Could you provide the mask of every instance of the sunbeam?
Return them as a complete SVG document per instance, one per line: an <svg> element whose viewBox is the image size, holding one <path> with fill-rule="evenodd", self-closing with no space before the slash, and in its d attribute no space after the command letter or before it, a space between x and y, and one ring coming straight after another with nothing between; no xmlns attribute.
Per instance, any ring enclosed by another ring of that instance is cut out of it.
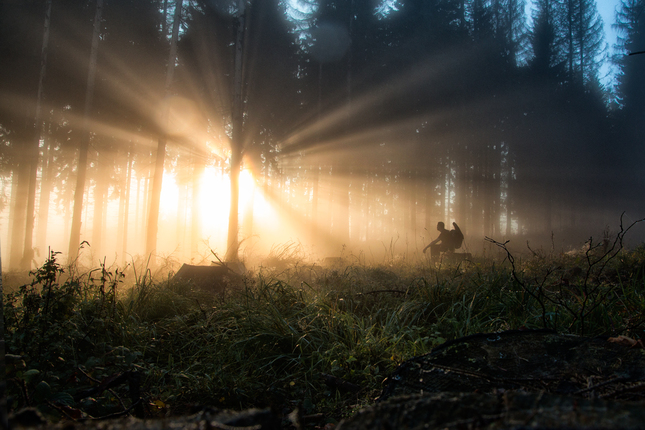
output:
<svg viewBox="0 0 645 430"><path fill-rule="evenodd" d="M213 252L229 261L257 265L279 243L298 243L311 260L349 255L378 262L396 258L425 259L422 250L434 239L437 222L458 223L464 231L466 255L491 252L483 237L498 237L555 247L556 237L562 248L606 229L624 211L637 214L641 209L631 190L642 188L641 101L637 73L645 56L615 60L621 74L614 89L602 86L600 72L605 62L598 12L589 5L583 42L566 39L570 33L559 27L553 37L539 33L564 24L544 22L551 13L563 14L568 5L536 4L531 17L517 0L478 3L393 1L331 2L316 0L244 0L105 2L101 0L63 6L53 1L51 19L42 27L40 6L10 2L6 9L14 18L3 29L3 59L16 65L2 70L0 106L0 215L3 221L0 239L10 267L31 268L43 258L45 248L71 249L86 240L85 261L112 254L121 263L134 256L168 257L170 261L210 262ZM626 32L620 51L638 51L628 10L617 24ZM80 230L79 244L71 243Z"/></svg>

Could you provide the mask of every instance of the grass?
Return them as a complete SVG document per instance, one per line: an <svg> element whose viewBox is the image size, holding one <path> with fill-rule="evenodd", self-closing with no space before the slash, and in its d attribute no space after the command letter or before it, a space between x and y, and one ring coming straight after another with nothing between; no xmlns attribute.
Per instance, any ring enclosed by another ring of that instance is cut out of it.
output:
<svg viewBox="0 0 645 430"><path fill-rule="evenodd" d="M132 288L124 288L124 273L103 267L84 273L58 265L55 252L31 277L31 281L4 297L8 406L12 410L34 405L52 419L113 416L128 413L155 417L189 412L199 405L238 409L270 406L279 414L298 408L306 414L321 414L329 421L338 420L359 407L373 402L380 392L382 382L403 360L429 352L444 341L480 332L525 328L550 328L561 332L587 335L622 335L645 339L645 248L604 254L590 247L573 254L534 255L520 262L511 256L503 261L476 260L455 265L410 264L400 261L388 266L351 266L330 271L299 264L287 269L261 271L246 277L242 287L223 298L168 279L156 282L144 273L135 274Z"/></svg>

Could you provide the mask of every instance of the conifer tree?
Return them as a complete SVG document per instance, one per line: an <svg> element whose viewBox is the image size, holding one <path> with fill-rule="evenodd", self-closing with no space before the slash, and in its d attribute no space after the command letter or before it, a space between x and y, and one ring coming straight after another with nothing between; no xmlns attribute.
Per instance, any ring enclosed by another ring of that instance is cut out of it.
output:
<svg viewBox="0 0 645 430"><path fill-rule="evenodd" d="M562 46L563 38L560 31L561 11L560 2L553 0L537 0L533 12L533 24L530 35L530 40L532 51L532 57L529 63L533 71L539 76L550 76L555 77L561 74L564 64L564 50Z"/></svg>
<svg viewBox="0 0 645 430"><path fill-rule="evenodd" d="M603 21L598 12L595 0L567 0L562 3L563 7L562 11L563 15L561 32L565 41L564 45L566 56L568 78L571 83L587 84L597 80L599 70L603 60L603 56L606 52L606 45L604 40Z"/></svg>
<svg viewBox="0 0 645 430"><path fill-rule="evenodd" d="M643 75L645 68L645 0L622 0L616 12L616 20L613 26L618 33L614 62L618 67L616 94L620 109L616 115L616 139L621 147L615 148L616 154L612 163L621 176L629 178L631 183L639 181L642 174L642 161L645 156L643 149L643 140L645 136L643 125L645 118L645 81ZM629 199L639 200L632 192L640 187L629 186Z"/></svg>
<svg viewBox="0 0 645 430"><path fill-rule="evenodd" d="M614 62L619 66L617 93L624 112L630 116L632 120L642 121L645 113L645 82L642 78L645 62L645 54L635 55L628 55L645 50L645 0L622 0L616 14L616 21L613 26L618 34Z"/></svg>

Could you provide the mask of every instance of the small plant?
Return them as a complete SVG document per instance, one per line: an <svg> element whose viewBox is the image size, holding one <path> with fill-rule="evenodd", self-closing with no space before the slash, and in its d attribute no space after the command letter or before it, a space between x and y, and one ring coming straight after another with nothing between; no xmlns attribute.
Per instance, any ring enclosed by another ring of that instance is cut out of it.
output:
<svg viewBox="0 0 645 430"><path fill-rule="evenodd" d="M573 268L563 272L561 264L555 265L542 262L541 267L541 274L536 274L530 282L525 276L521 277L513 256L506 246L508 241L502 243L487 237L485 240L503 249L511 266L512 277L516 285L537 302L541 310L542 327L556 329L565 323L568 331L583 335L587 334L590 318L594 316L596 321L608 322L612 318L607 312L620 297L621 284L620 278L608 280L610 264L616 263L623 249L623 240L629 230L645 219L637 220L624 229L621 216L620 230L611 242L605 229L603 241L596 243L591 237L583 247L581 260L575 253L567 257L574 257ZM627 327L612 327L611 332L623 332Z"/></svg>
<svg viewBox="0 0 645 430"><path fill-rule="evenodd" d="M78 379L78 375L84 374L86 366L92 367L103 360L96 357L106 352L104 345L114 344L117 338L115 328L119 322L117 316L117 287L123 277L119 270L112 274L101 264L100 277L95 278L92 271L83 277L69 276L63 280L66 270L57 261L58 252L50 251L48 258L41 267L31 272L32 281L5 297L4 306L6 351L11 358L7 367L8 403L10 408L37 406L47 413L70 413L75 416L79 413L78 404L78 388L71 384L69 378Z"/></svg>
<svg viewBox="0 0 645 430"><path fill-rule="evenodd" d="M132 265L135 278L131 289L124 290L124 271L100 266L83 274L60 265L55 251L31 276L31 281L5 297L8 405L11 410L34 405L53 419L101 418L128 415L152 417L188 413L195 405L228 408L267 407L289 412L297 408L307 414L320 414L333 423L379 395L382 383L402 361L426 353L446 341L476 333L512 329L546 327L559 331L589 335L612 333L645 338L645 246L630 252L622 248L622 235L629 229L622 229L614 247L589 241L583 250L575 254L537 255L526 261L517 261L502 242L488 241L505 253L509 264L480 259L455 266L399 263L380 266L348 265L342 270L297 265L292 269L245 276L244 287L227 295L225 300L181 282L155 281L146 267ZM285 245L276 255L291 256L298 247Z"/></svg>

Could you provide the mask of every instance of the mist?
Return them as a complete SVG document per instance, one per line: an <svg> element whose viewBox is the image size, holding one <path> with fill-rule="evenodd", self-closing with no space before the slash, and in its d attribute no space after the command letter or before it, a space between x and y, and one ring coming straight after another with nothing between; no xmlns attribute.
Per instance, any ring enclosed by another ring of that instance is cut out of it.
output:
<svg viewBox="0 0 645 430"><path fill-rule="evenodd" d="M466 237L461 251L491 257L498 252L485 237L508 243L513 252L566 251L582 247L586 240L613 240L618 232L645 216L644 134L645 104L645 55L627 55L645 48L645 39L635 30L641 23L618 19L619 46L606 48L595 1L585 0L588 27L569 42L562 22L545 18L567 12L558 8L549 15L536 4L530 24L522 1L325 1L294 2L278 0L206 1L114 0L61 2L2 2L0 9L0 242L4 269L25 270L40 266L51 250L87 264L210 264L220 258L239 259L251 268L284 251L310 262L334 256L369 265L427 258L421 250L438 236L437 222L457 223ZM645 230L638 224L626 237L626 246L639 246L645 238ZM618 75L605 86L599 72L611 56Z"/></svg>

